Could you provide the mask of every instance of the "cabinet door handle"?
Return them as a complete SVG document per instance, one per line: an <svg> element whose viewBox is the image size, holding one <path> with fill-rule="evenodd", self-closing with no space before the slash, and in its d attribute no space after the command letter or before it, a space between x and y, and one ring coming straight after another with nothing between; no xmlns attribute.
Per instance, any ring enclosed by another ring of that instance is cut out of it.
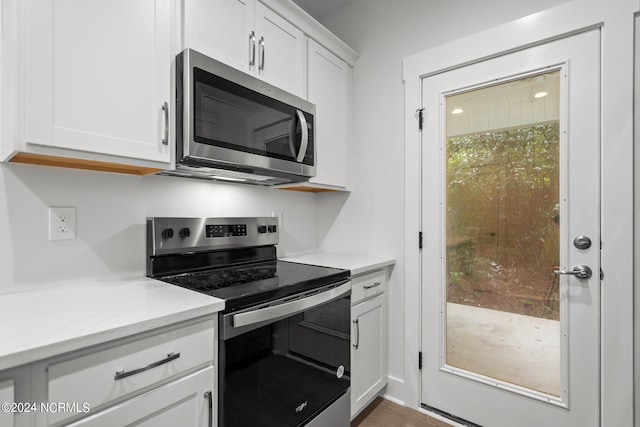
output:
<svg viewBox="0 0 640 427"><path fill-rule="evenodd" d="M263 71L265 68L265 41L264 36L262 36L259 43L260 44L261 52L261 61L259 67L259 71Z"/></svg>
<svg viewBox="0 0 640 427"><path fill-rule="evenodd" d="M169 109L168 104L169 103L165 102L164 103L161 107L164 113L164 122L165 126L164 131L164 137L162 140L162 144L164 145L168 145L169 120Z"/></svg>
<svg viewBox="0 0 640 427"><path fill-rule="evenodd" d="M249 45L250 55L249 66L251 67L255 66L256 46L256 42L255 33L256 32L252 31L249 36Z"/></svg>
<svg viewBox="0 0 640 427"><path fill-rule="evenodd" d="M364 288L366 290L371 289L377 287L381 285L381 282L376 282L372 285L365 285Z"/></svg>
<svg viewBox="0 0 640 427"><path fill-rule="evenodd" d="M114 380L120 380L127 377L138 374L167 363L172 361L180 357L180 353L172 353L174 352L168 354L166 358L156 362L150 364L144 367L136 369L129 371L125 371L124 369L120 370L115 373Z"/></svg>
<svg viewBox="0 0 640 427"><path fill-rule="evenodd" d="M212 391L207 391L204 393L204 397L208 400L208 405L209 423L209 427L213 427L213 395Z"/></svg>
<svg viewBox="0 0 640 427"><path fill-rule="evenodd" d="M352 344L355 349L358 349L359 347L359 323L358 319L356 319L352 321L356 326L356 340L355 344Z"/></svg>

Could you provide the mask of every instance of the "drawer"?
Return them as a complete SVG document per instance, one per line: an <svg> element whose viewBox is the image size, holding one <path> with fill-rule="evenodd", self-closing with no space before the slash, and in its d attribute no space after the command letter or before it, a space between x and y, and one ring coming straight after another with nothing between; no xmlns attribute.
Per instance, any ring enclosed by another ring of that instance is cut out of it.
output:
<svg viewBox="0 0 640 427"><path fill-rule="evenodd" d="M216 412L215 395L215 371L212 366L198 372L179 379L134 398L125 401L115 406L99 412L70 425L67 427L102 427L127 426L211 426L215 425ZM212 403L209 407L209 398Z"/></svg>
<svg viewBox="0 0 640 427"><path fill-rule="evenodd" d="M387 288L386 271L387 270L383 269L350 279L352 280L352 289L351 304L354 305L361 301L385 292Z"/></svg>
<svg viewBox="0 0 640 427"><path fill-rule="evenodd" d="M105 349L104 346L98 351L50 365L47 369L48 385L48 402L53 403L77 404L80 408L88 406L92 414L96 407L153 385L163 380L212 363L214 359L215 333L215 318L210 320L175 329L168 329L160 333ZM49 413L49 423L55 423L77 414L62 412Z"/></svg>

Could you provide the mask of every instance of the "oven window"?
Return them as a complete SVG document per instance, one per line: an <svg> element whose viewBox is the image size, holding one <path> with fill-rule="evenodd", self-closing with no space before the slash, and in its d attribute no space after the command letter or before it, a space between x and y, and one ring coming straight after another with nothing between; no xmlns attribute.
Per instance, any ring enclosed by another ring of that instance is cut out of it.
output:
<svg viewBox="0 0 640 427"><path fill-rule="evenodd" d="M223 347L223 365L221 425L227 427L264 426L297 426L307 422L344 394L350 388L350 324L350 296L331 302L299 314L220 342Z"/></svg>
<svg viewBox="0 0 640 427"><path fill-rule="evenodd" d="M194 142L295 162L301 144L302 134L300 122L297 118L296 109L288 105L219 77L196 68L194 68ZM309 155L302 163L313 164L313 156ZM313 118L307 115L307 121ZM314 153L309 148L307 153Z"/></svg>

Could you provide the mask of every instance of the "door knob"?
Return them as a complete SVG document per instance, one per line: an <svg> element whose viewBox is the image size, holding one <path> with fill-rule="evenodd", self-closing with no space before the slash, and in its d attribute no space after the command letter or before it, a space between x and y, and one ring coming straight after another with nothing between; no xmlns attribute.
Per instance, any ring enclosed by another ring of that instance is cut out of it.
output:
<svg viewBox="0 0 640 427"><path fill-rule="evenodd" d="M592 270L588 266L584 265L578 265L573 268L573 271L555 270L555 275L572 275L580 279L587 279L591 278L593 274Z"/></svg>

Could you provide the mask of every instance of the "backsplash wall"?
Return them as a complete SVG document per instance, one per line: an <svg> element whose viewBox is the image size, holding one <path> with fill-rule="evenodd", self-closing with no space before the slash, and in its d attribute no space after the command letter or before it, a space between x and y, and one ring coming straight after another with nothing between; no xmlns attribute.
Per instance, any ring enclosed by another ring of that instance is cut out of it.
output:
<svg viewBox="0 0 640 427"><path fill-rule="evenodd" d="M278 256L289 255L313 251L318 247L317 224L317 195L234 184L223 184L172 177L156 176L143 177L49 167L0 163L0 277L0 294L16 292L66 283L80 283L86 279L108 280L142 277L146 274L146 217L154 216L271 216L273 211L282 211ZM75 240L48 241L48 210L50 206L76 207L77 236Z"/></svg>

